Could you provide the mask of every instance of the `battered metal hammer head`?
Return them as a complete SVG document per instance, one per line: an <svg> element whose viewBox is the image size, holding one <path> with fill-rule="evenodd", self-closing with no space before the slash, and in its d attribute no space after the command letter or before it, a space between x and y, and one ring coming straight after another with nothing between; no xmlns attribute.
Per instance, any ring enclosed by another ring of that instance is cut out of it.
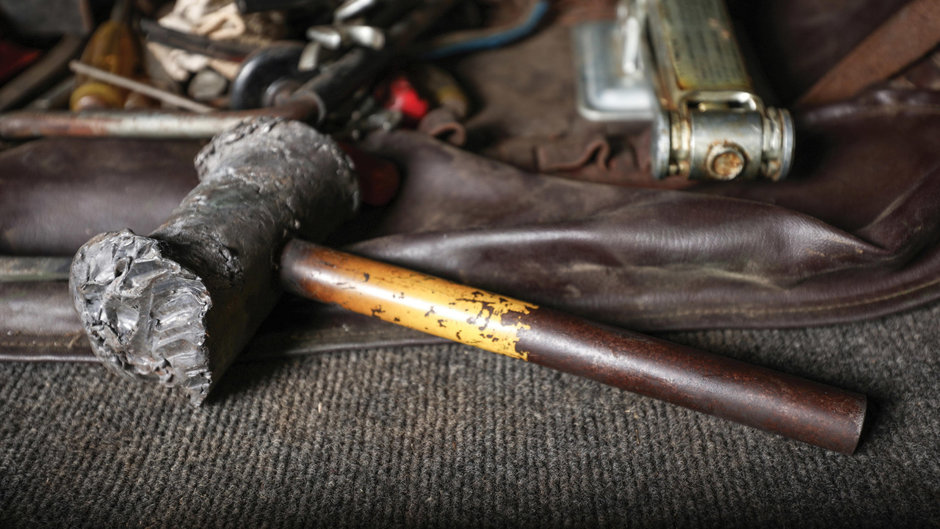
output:
<svg viewBox="0 0 940 529"><path fill-rule="evenodd" d="M239 125L215 137L195 159L200 183L149 238L126 230L96 235L78 251L71 266L70 287L73 300L96 355L109 367L130 378L156 380L165 385L183 388L195 405L203 402L214 384L253 335L280 295L276 266L281 248L290 236L319 240L356 212L359 200L358 186L349 161L332 139L301 123L274 119L260 119Z"/></svg>

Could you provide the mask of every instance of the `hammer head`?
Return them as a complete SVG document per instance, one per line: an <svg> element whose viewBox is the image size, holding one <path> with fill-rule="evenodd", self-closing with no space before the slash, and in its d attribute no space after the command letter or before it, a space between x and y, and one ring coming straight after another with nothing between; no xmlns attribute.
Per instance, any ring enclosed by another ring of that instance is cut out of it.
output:
<svg viewBox="0 0 940 529"><path fill-rule="evenodd" d="M96 355L109 367L123 375L183 388L194 404L200 404L273 307L280 294L276 266L282 246L293 235L319 240L354 213L358 205L358 189L349 160L331 139L300 123L265 118L242 124L216 137L196 158L201 182L161 226L147 238L126 230L98 235L85 244L74 257L69 279L74 303Z"/></svg>

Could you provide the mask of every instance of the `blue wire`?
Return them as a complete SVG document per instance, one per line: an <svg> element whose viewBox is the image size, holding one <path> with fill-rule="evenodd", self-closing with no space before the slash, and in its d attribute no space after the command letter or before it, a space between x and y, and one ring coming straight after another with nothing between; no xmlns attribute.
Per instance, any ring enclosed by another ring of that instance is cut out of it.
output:
<svg viewBox="0 0 940 529"><path fill-rule="evenodd" d="M526 19L520 24L499 33L445 45L429 51L421 57L426 60L432 60L459 54L500 47L526 36L534 31L548 10L549 6L549 0L538 0L532 7Z"/></svg>

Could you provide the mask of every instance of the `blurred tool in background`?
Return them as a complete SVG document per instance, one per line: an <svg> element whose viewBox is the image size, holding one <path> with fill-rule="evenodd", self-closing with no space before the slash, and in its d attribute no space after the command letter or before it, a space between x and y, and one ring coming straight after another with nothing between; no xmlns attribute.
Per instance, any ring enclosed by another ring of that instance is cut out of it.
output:
<svg viewBox="0 0 940 529"><path fill-rule="evenodd" d="M0 42L0 83L3 83L23 69L33 63L40 55L39 50L25 47L9 41L4 40Z"/></svg>
<svg viewBox="0 0 940 529"><path fill-rule="evenodd" d="M67 63L81 53L86 37L94 28L94 18L88 0L63 0L52 3L47 1L0 0L0 30L5 44L40 51L41 55L28 61L3 59L3 64L15 77L0 80L0 111L27 105L37 96L49 99L44 92L50 90L68 76Z"/></svg>
<svg viewBox="0 0 940 529"><path fill-rule="evenodd" d="M323 21L299 30L310 38L310 42L266 42L287 27L276 28L258 38L249 37L254 14L243 18L232 3L213 3L202 0L176 1L170 14L159 18L160 31L148 23L149 35L158 35L163 43L148 42L147 51L156 61L146 61L151 78L163 71L162 77L170 79L172 92L182 93L187 90L214 105L225 104L221 92L232 78L226 105L240 112L215 112L200 116L173 112L56 114L52 113L13 113L0 117L0 136L22 139L48 135L167 137L208 137L240 120L262 114L316 122L327 131L348 131L351 137L360 137L359 131L397 126L403 109L411 113L415 124L428 110L415 110L422 100L414 90L407 108L386 109L380 104L369 105L373 87L391 72L392 76L417 37L430 28L456 1L346 2L323 11L309 13L302 19ZM128 80L133 71L125 27L108 23L100 29L87 50L83 76L111 79L110 83L121 85L103 89L99 81L84 82L72 100L85 102L75 108L118 108L115 102L133 86ZM227 55L224 59L202 56L194 63L190 54L192 36L210 39L221 44L208 54ZM142 90L172 105L203 113L206 106L149 90ZM367 30L374 37L365 42L351 37L324 45L323 39L333 32L341 36ZM162 56L153 50L178 42L189 42L184 50ZM303 53L312 47L322 47L314 63L302 65ZM255 49L239 62L232 62L251 46ZM265 13L267 22L279 18L272 13ZM124 20L122 13L111 18ZM180 35L190 31L190 38Z"/></svg>
<svg viewBox="0 0 940 529"><path fill-rule="evenodd" d="M535 0L520 20L508 25L491 28L476 29L451 33L434 39L427 44L427 50L422 52L422 58L429 60L435 60L456 55L505 46L530 34L535 31L549 10L550 4L547 0Z"/></svg>
<svg viewBox="0 0 940 529"><path fill-rule="evenodd" d="M111 18L100 25L93 34L81 56L81 62L90 66L118 76L131 77L137 73L140 63L139 45L128 24L130 13L128 0L119 0L112 10ZM76 87L70 98L70 108L74 111L97 109L114 109L123 108L128 97L129 90L90 77L80 73L76 78Z"/></svg>

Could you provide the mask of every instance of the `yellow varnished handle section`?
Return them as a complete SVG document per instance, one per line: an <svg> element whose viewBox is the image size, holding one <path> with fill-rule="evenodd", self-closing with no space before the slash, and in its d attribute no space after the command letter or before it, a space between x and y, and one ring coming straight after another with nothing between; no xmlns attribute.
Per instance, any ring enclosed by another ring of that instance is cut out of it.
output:
<svg viewBox="0 0 940 529"><path fill-rule="evenodd" d="M139 56L134 35L128 25L120 21L109 20L102 23L92 36L81 57L81 62L112 74L128 77L132 77L138 68ZM105 108L123 108L128 92L122 88L89 79L82 74L76 77L77 85L70 98L70 108L74 111Z"/></svg>
<svg viewBox="0 0 940 529"><path fill-rule="evenodd" d="M528 360L528 352L518 348L520 331L527 329L523 316L538 308L534 305L410 270L295 240L289 243L282 254L281 280L294 293L328 303L334 303L346 309L447 339L523 360Z"/></svg>

